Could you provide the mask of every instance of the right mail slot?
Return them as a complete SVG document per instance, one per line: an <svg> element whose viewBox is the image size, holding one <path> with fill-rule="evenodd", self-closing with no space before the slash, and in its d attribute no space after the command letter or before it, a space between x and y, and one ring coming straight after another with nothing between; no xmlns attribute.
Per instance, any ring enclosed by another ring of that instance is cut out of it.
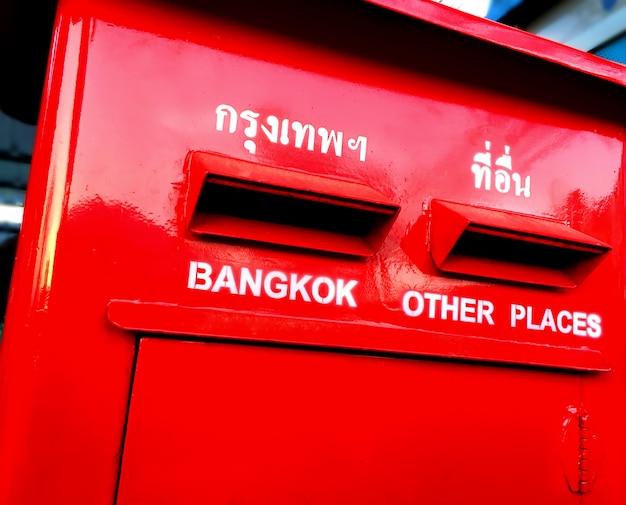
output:
<svg viewBox="0 0 626 505"><path fill-rule="evenodd" d="M573 288L580 284L611 249L609 245L559 222L538 217L462 204L433 200L431 206L430 248L433 259L437 267L444 271L494 279L563 288Z"/></svg>

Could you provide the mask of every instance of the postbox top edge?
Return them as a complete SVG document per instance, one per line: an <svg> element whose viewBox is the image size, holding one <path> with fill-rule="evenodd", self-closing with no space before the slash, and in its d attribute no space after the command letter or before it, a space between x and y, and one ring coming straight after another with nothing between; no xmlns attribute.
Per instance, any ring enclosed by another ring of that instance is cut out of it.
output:
<svg viewBox="0 0 626 505"><path fill-rule="evenodd" d="M364 1L395 12L451 30L534 57L572 69L626 87L626 68L622 65L524 31L462 12L430 1L408 2L404 0L364 0Z"/></svg>

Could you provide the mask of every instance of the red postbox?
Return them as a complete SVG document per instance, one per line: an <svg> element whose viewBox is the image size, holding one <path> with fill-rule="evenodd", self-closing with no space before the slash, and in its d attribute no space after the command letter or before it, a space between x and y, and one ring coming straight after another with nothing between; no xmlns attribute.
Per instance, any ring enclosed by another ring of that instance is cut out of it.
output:
<svg viewBox="0 0 626 505"><path fill-rule="evenodd" d="M0 400L0 504L266 504L618 504L626 499L624 288L624 68L583 53L428 2L371 1L163 2L104 0L60 1L2 353Z"/></svg>

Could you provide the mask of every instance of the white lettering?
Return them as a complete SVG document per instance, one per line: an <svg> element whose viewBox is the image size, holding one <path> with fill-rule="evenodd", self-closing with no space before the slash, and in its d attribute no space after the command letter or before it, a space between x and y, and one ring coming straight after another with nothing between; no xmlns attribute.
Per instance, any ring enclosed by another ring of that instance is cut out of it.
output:
<svg viewBox="0 0 626 505"><path fill-rule="evenodd" d="M419 292L415 291L408 291L403 295L402 305L404 313L408 316L413 317L417 317L421 315L424 309L424 298ZM412 308L413 305L416 308Z"/></svg>
<svg viewBox="0 0 626 505"><path fill-rule="evenodd" d="M452 301L450 304L448 301L448 296L444 294L442 298L441 309L441 316L443 320L447 320L448 316L448 312L452 314L452 320L457 322L458 318L458 312L459 304L458 306L459 299L455 296L452 297Z"/></svg>
<svg viewBox="0 0 626 505"><path fill-rule="evenodd" d="M569 323L572 319L572 314L565 310L561 310L557 315L557 328L561 333L566 334L570 333L573 327ZM569 324L564 324L564 319L567 319Z"/></svg>
<svg viewBox="0 0 626 505"><path fill-rule="evenodd" d="M212 282L210 276L212 272L212 268L208 263L191 261L188 282L188 288L193 289L208 291L211 287Z"/></svg>
<svg viewBox="0 0 626 505"><path fill-rule="evenodd" d="M236 268L230 265L223 265L214 279L212 276L214 269L208 262L190 261L187 282L188 289L235 295L260 297L264 295L273 299L288 299L292 301L300 300L306 303L315 302L324 305L333 303L338 306L357 307L353 291L358 284L357 280L291 273L276 270L266 273L261 269L252 270L246 267ZM426 317L430 319L449 320L472 324L487 324L493 326L495 307L491 301L443 294L410 290L404 293L402 300L402 311L409 317ZM580 337L600 338L603 333L601 315L577 311L561 310L557 312L551 308L538 309L531 305L510 304L510 327L536 331L549 331L553 333L570 334Z"/></svg>
<svg viewBox="0 0 626 505"><path fill-rule="evenodd" d="M263 294L273 299L282 299L287 298L292 301L301 300L308 303L312 301L325 305L333 303L340 306L358 307L353 291L358 284L358 280L334 279L325 276L315 278L311 275L302 275L294 273L287 273L277 270L266 273L261 269L252 270L246 267L241 267L239 271L230 265L223 265L214 281L212 278L213 268L209 263L190 261L187 283L188 289L192 289L220 293L228 292L232 295L261 297Z"/></svg>
<svg viewBox="0 0 626 505"><path fill-rule="evenodd" d="M255 271L255 277L253 278L248 268L244 267L241 270L239 289L239 295L247 295L247 288L249 288L253 296L258 297L261 295L262 279L263 272L260 268Z"/></svg>
<svg viewBox="0 0 626 505"><path fill-rule="evenodd" d="M402 309L407 316L416 317L422 315L427 307L426 316L429 319L436 319L458 321L467 323L480 324L486 323L490 325L494 325L493 317L494 307L493 303L487 300L483 300L454 296L443 295L429 292L421 293L417 291L407 291L404 295L402 301Z"/></svg>
<svg viewBox="0 0 626 505"><path fill-rule="evenodd" d="M526 310L523 306L516 304L511 304L511 316L510 327L515 328L518 321L524 320L526 314Z"/></svg>
<svg viewBox="0 0 626 505"><path fill-rule="evenodd" d="M533 308L532 306L528 306L527 308L526 306L527 318L527 329L532 330L541 330L541 326L537 324L532 321Z"/></svg>
<svg viewBox="0 0 626 505"><path fill-rule="evenodd" d="M487 300L478 300L478 323L482 324L484 319L490 325L494 325L494 321L492 315L494 311L494 307L493 303Z"/></svg>
<svg viewBox="0 0 626 505"><path fill-rule="evenodd" d="M190 261L188 279L188 283L187 285L188 289L194 289L197 281L197 262L195 261Z"/></svg>
<svg viewBox="0 0 626 505"><path fill-rule="evenodd" d="M237 287L234 277L233 272L231 267L225 264L220 271L211 291L212 292L219 292L220 289L224 288L228 288L231 294L238 294Z"/></svg>
<svg viewBox="0 0 626 505"><path fill-rule="evenodd" d="M437 301L440 301L442 299L442 295L431 293L424 293L423 298L428 301L428 318L432 319L436 318L436 313Z"/></svg>
<svg viewBox="0 0 626 505"><path fill-rule="evenodd" d="M512 328L516 327L518 322L525 320L526 325L526 329L537 331L550 331L554 333L560 333L565 335L572 334L577 336L597 338L602 335L601 317L597 314L590 314L583 312L571 312L567 310L562 310L556 313L550 308L544 309L540 325L533 321L533 307L511 304L511 316L510 323Z"/></svg>
<svg viewBox="0 0 626 505"><path fill-rule="evenodd" d="M477 318L473 315L476 313L476 300L474 299L462 297L460 300L460 320L463 322L475 323Z"/></svg>
<svg viewBox="0 0 626 505"><path fill-rule="evenodd" d="M351 291L358 283L356 280L350 280L346 285L344 279L337 279L337 293L336 302L340 307L343 303L344 298L350 307L355 307L357 306Z"/></svg>
<svg viewBox="0 0 626 505"><path fill-rule="evenodd" d="M316 301L321 304L327 304L331 302L335 296L335 286L332 280L327 277L317 277L313 283L312 290L312 295L315 300ZM322 291L321 286L326 284L326 296L322 295Z"/></svg>
<svg viewBox="0 0 626 505"><path fill-rule="evenodd" d="M344 146L344 132L323 127L316 128L311 124L288 118L280 118L272 114L265 117L263 123L260 113L249 109L244 110L239 114L235 108L227 104L220 104L215 108L216 120L215 129L220 132L227 131L230 135L238 130L238 117L245 121L243 131L247 139L243 142L243 147L252 154L256 153L257 144L255 140L260 125L260 129L271 142L275 144L279 142L285 146L290 145L290 134L292 129L295 133L294 146L299 149L303 148L306 135L307 139L306 148L310 151L315 151L315 139L316 131L320 138L320 150L322 154L327 154L332 151L337 157L341 157ZM367 137L361 135L347 139L346 143L349 149L358 152L360 161L365 162L367 154Z"/></svg>
<svg viewBox="0 0 626 505"><path fill-rule="evenodd" d="M271 298L275 299L279 299L284 298L287 296L288 287L286 283L288 279L285 273L278 271L271 271L266 275L264 282L264 288L265 294ZM273 284L273 282L276 279L280 281Z"/></svg>
<svg viewBox="0 0 626 505"><path fill-rule="evenodd" d="M556 327L553 314L551 310L549 308L545 310L543 318L540 327L541 330L545 330L546 327L550 327L551 331L556 332Z"/></svg>
<svg viewBox="0 0 626 505"><path fill-rule="evenodd" d="M587 322L586 314L581 312L573 312L573 334L577 336L587 336L586 325L586 320Z"/></svg>
<svg viewBox="0 0 626 505"><path fill-rule="evenodd" d="M588 329L587 334L592 338L598 338L602 335L601 318L598 314L590 314L587 319Z"/></svg>
<svg viewBox="0 0 626 505"><path fill-rule="evenodd" d="M312 275L306 275L298 280L297 274L291 274L290 278L289 295L290 300L296 300L296 294L299 293L302 298L305 302L310 302L311 298L305 288L306 283L307 283L312 279Z"/></svg>

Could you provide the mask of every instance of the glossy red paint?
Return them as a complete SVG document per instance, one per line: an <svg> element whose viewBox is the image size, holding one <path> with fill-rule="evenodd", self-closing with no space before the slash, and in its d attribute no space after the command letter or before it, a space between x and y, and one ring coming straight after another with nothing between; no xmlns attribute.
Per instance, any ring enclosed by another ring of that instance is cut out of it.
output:
<svg viewBox="0 0 626 505"><path fill-rule="evenodd" d="M623 242L624 68L428 2L415 2L420 10L352 1L180 2L61 0L0 363L0 504L315 503L618 504L626 500L625 375ZM489 235L515 240L494 258L513 271L584 271L568 288L494 274ZM438 269L438 250L479 258L470 271ZM437 201L456 211L441 221ZM464 240L480 227L483 236L475 243ZM214 223L232 222L226 237ZM357 243L360 253L336 245ZM569 251L566 261L553 248Z"/></svg>

